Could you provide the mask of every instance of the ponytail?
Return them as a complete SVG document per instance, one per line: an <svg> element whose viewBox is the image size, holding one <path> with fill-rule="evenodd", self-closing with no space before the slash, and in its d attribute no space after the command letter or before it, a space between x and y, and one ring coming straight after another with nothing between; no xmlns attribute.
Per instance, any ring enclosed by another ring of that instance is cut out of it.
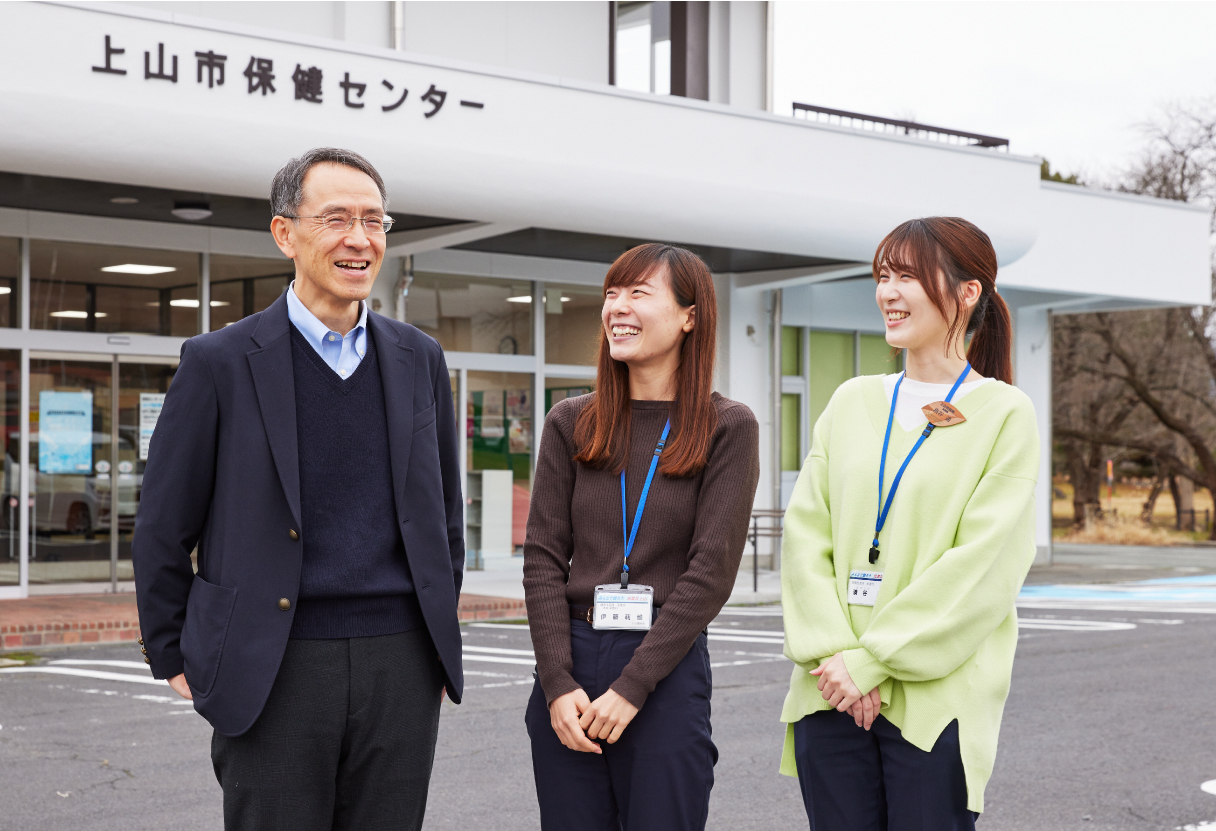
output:
<svg viewBox="0 0 1216 831"><path fill-rule="evenodd" d="M1010 312L1003 298L994 289L984 291L971 316L968 327L971 338L967 351L967 356L974 370L981 375L994 378L1008 384L1013 384L1012 351L1012 328Z"/></svg>

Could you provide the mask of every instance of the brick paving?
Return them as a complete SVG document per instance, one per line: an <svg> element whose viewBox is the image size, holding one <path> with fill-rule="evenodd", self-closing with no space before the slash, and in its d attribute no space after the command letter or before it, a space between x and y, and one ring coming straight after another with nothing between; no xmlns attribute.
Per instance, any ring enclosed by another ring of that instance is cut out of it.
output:
<svg viewBox="0 0 1216 831"><path fill-rule="evenodd" d="M0 645L5 650L67 644L134 641L140 637L135 594L116 594L43 596L0 601ZM519 619L527 616L522 600L467 594L460 597L459 620L464 621Z"/></svg>

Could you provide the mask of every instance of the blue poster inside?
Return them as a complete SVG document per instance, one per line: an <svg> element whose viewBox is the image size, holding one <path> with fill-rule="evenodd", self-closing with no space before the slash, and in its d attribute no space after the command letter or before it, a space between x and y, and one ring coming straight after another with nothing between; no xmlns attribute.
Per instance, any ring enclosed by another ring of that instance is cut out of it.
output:
<svg viewBox="0 0 1216 831"><path fill-rule="evenodd" d="M89 474L92 467L92 446L93 392L40 391L39 401L38 462L39 472L51 474Z"/></svg>

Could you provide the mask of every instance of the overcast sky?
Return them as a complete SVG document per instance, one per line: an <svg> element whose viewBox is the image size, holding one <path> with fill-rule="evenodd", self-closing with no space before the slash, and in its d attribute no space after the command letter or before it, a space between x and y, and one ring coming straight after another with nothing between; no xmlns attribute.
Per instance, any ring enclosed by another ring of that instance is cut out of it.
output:
<svg viewBox="0 0 1216 831"><path fill-rule="evenodd" d="M896 2L784 2L777 2L775 24L774 111L789 114L793 101L895 118L909 118L932 125L1009 138L1013 153L1048 157L1054 169L1100 178L1110 175L1134 155L1144 140L1136 127L1172 100L1216 97L1216 2Z"/></svg>

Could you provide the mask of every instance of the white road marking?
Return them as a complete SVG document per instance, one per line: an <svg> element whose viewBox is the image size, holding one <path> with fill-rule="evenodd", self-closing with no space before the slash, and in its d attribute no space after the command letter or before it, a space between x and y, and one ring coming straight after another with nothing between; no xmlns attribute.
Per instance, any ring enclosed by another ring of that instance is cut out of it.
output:
<svg viewBox="0 0 1216 831"><path fill-rule="evenodd" d="M1130 630L1137 628L1135 623L1110 621L1027 618L1020 618L1018 621L1019 629L1030 629L1084 632Z"/></svg>
<svg viewBox="0 0 1216 831"><path fill-rule="evenodd" d="M137 700L142 700L160 703L187 704L193 704L190 701L183 699L166 696L152 695L131 695L130 698Z"/></svg>
<svg viewBox="0 0 1216 831"><path fill-rule="evenodd" d="M1201 790L1212 795L1216 795L1216 779L1203 782L1200 786Z"/></svg>
<svg viewBox="0 0 1216 831"><path fill-rule="evenodd" d="M711 632L708 637L711 642L731 642L754 643L777 645L783 645L784 639L777 639L770 637L765 638L749 636L741 636L725 634L719 634Z"/></svg>
<svg viewBox="0 0 1216 831"><path fill-rule="evenodd" d="M718 615L752 617L780 617L784 614L780 605L765 607L727 607L722 609Z"/></svg>
<svg viewBox="0 0 1216 831"><path fill-rule="evenodd" d="M782 630L755 630L728 628L715 628L711 626L709 629L709 635L720 634L762 636L772 638L783 639L784 634Z"/></svg>
<svg viewBox="0 0 1216 831"><path fill-rule="evenodd" d="M1032 600L1017 600L1017 608L1052 610L1103 611L1148 613L1187 614L1216 614L1216 604L1200 606L1183 606L1173 603L1154 601L1129 601L1114 603L1107 601L1095 601L1072 599L1036 599Z"/></svg>
<svg viewBox="0 0 1216 831"><path fill-rule="evenodd" d="M66 675L112 681L120 681L168 686L168 681L159 679L155 679L150 676L142 676L125 673L108 672L102 671L60 666L40 666L38 667L18 667L0 668L0 674L15 673L40 673Z"/></svg>
<svg viewBox="0 0 1216 831"><path fill-rule="evenodd" d="M1176 625L1183 624L1185 621L1181 619L1137 619L1135 623L1170 625Z"/></svg>
<svg viewBox="0 0 1216 831"><path fill-rule="evenodd" d="M503 655L516 655L533 657L534 654L532 650L474 646L463 644L463 651Z"/></svg>
<svg viewBox="0 0 1216 831"><path fill-rule="evenodd" d="M52 665L105 666L134 669L144 672L149 672L148 665L143 662L116 660L97 660L75 659L60 659L47 662Z"/></svg>
<svg viewBox="0 0 1216 831"><path fill-rule="evenodd" d="M507 629L520 631L521 630L525 631L529 629L528 624L511 624L489 623L470 623L466 624L471 628L488 628Z"/></svg>

